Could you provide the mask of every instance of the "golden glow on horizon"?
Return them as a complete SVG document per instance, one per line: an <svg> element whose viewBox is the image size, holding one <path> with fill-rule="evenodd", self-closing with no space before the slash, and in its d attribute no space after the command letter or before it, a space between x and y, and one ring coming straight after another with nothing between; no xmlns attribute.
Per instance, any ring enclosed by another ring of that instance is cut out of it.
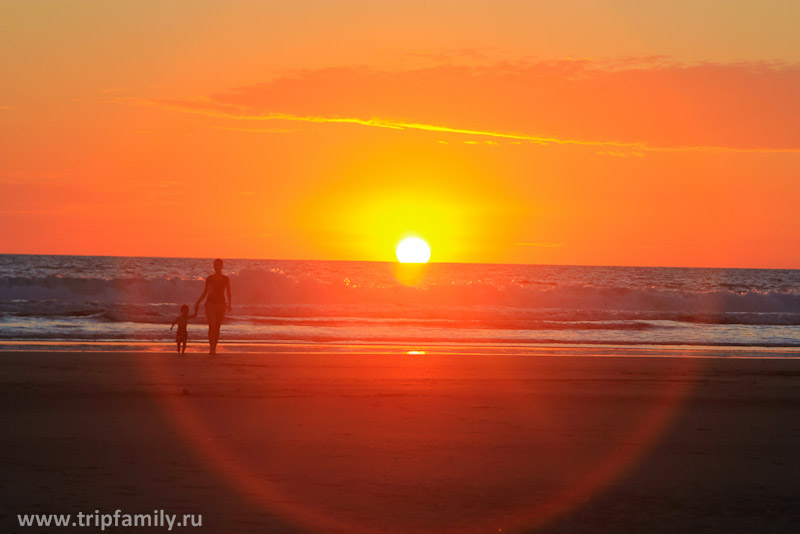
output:
<svg viewBox="0 0 800 534"><path fill-rule="evenodd" d="M401 241L396 248L396 255L399 262L404 263L412 263L423 264L429 262L431 255L431 250L429 246L423 239L416 237L410 237Z"/></svg>

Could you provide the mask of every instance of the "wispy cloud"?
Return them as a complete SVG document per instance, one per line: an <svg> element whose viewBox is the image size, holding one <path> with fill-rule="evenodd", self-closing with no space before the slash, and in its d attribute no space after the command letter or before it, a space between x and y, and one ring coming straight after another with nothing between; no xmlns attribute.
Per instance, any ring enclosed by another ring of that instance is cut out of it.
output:
<svg viewBox="0 0 800 534"><path fill-rule="evenodd" d="M14 109L12 106L8 105L0 105L0 110L10 110Z"/></svg>
<svg viewBox="0 0 800 534"><path fill-rule="evenodd" d="M518 133L500 132L461 128L443 125L429 124L392 119L330 116L302 116L283 113L257 114L242 112L235 112L203 107L197 101L184 103L172 101L144 100L138 99L140 103L156 106L162 109L205 116L213 118L243 121L287 121L323 124L349 124L397 130L419 130L423 131L525 141L542 145L555 144L570 144L592 146L608 146L629 148L648 149L646 145L639 143L628 143L613 141L601 141L559 138ZM245 131L262 131L275 132L279 130L242 129L238 128L215 126L217 128ZM137 99L124 99L123 102L133 102ZM477 144L477 141L464 141L468 143Z"/></svg>
<svg viewBox="0 0 800 534"><path fill-rule="evenodd" d="M348 124L397 130L415 130L469 136L486 137L516 141L525 141L540 145L574 145L590 147L612 147L632 150L632 152L608 151L601 151L597 154L621 157L632 156L641 157L643 152L745 152L768 153L800 153L800 148L770 148L762 147L744 148L720 146L675 146L671 147L650 145L642 142L626 142L610 140L572 139L521 133L493 131L453 127L444 125L429 124L392 119L328 116L300 116L283 113L257 114L242 112L223 111L216 109L206 109L195 104L187 105L172 101L154 101L139 100L139 102L155 106L167 110L201 115L212 118L242 121L285 121L321 124ZM283 133L291 131L286 129L266 129L213 126L219 129L258 133ZM479 144L473 140L465 140L466 144ZM124 99L129 103L135 99Z"/></svg>
<svg viewBox="0 0 800 534"><path fill-rule="evenodd" d="M164 109L197 114L222 120L251 121L289 121L319 124L349 124L375 128L422 131L507 142L594 147L608 156L634 156L649 152L725 152L800 153L800 128L794 117L800 115L800 66L775 63L676 64L660 57L646 58L625 58L616 62L582 59L506 62L472 66L445 64L406 70L378 70L365 67L344 67L293 72L265 83L233 89L198 99L145 101Z"/></svg>

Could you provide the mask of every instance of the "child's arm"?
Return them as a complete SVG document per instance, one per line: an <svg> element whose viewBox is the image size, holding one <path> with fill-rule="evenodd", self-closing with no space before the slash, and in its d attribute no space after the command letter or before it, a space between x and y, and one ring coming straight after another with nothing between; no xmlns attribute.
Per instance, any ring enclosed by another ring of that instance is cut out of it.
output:
<svg viewBox="0 0 800 534"><path fill-rule="evenodd" d="M177 323L178 322L178 318L176 318L173 322L170 328L170 331L172 331L174 327Z"/></svg>
<svg viewBox="0 0 800 534"><path fill-rule="evenodd" d="M197 317L198 313L196 309L195 312L195 313L191 315L188 316L188 318L193 318Z"/></svg>

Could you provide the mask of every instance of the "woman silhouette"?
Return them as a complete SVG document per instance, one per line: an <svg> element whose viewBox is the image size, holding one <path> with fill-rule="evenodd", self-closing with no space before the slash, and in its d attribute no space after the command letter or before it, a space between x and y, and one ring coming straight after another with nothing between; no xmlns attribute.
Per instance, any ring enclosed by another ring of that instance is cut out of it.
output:
<svg viewBox="0 0 800 534"><path fill-rule="evenodd" d="M208 337L210 346L210 350L209 354L216 355L216 348L220 335L220 329L226 310L231 311L231 298L230 279L226 276L222 274L223 262L220 258L213 261L214 272L206 278L205 287L201 295L195 305L195 314L196 314L200 304L207 295L207 297L204 308L208 323Z"/></svg>

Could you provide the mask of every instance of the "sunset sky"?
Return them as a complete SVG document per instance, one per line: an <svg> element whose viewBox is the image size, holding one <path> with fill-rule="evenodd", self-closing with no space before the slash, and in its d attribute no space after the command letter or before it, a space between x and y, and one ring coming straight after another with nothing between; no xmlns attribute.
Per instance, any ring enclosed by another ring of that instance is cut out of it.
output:
<svg viewBox="0 0 800 534"><path fill-rule="evenodd" d="M800 2L787 1L545 1L521 0L395 1L50 1L0 1L0 253L19 253L358 260L393 260L395 243L410 234L425 238L433 251L432 261L506 263L800 268Z"/></svg>

